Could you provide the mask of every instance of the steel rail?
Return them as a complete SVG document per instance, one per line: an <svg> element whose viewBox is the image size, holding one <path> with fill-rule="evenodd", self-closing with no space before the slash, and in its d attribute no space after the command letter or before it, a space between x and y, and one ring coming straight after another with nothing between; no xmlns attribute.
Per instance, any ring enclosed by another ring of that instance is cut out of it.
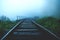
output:
<svg viewBox="0 0 60 40"><path fill-rule="evenodd" d="M35 22L36 21L31 20L31 22L35 25L37 25L35 26L44 30L48 33L49 33L53 36L59 40L60 40L60 37L59 37L49 30ZM1 40L4 40L11 32L15 32L12 30L17 29L15 28L23 22L24 21L21 21L17 23L7 34L3 36Z"/></svg>
<svg viewBox="0 0 60 40"><path fill-rule="evenodd" d="M55 34L46 28L44 27L32 20L32 24L33 23L40 28L44 29L46 31L52 35L59 40L60 40L60 37L59 37Z"/></svg>
<svg viewBox="0 0 60 40"><path fill-rule="evenodd" d="M7 32L7 34L3 36L0 40L2 40L8 36L17 26L23 22L24 21L21 21L17 23L11 30Z"/></svg>

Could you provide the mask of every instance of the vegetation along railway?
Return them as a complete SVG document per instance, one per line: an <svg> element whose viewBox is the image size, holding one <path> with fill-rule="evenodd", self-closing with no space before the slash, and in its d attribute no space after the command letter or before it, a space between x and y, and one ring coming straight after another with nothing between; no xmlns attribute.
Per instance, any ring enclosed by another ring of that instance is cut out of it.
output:
<svg viewBox="0 0 60 40"><path fill-rule="evenodd" d="M3 40L60 40L60 38L53 33L42 26L38 24L34 21L30 19L24 19L22 20L18 23L5 35L0 39Z"/></svg>

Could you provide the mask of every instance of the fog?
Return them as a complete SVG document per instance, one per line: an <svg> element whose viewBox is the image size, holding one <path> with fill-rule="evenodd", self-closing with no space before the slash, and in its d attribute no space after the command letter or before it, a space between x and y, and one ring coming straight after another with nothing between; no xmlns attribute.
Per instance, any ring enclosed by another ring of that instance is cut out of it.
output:
<svg viewBox="0 0 60 40"><path fill-rule="evenodd" d="M0 0L0 16L4 15L5 16L9 17L11 19L16 19L17 16L20 16L20 18L26 17L30 17L39 16L39 17L50 16L59 17L60 13L60 0Z"/></svg>

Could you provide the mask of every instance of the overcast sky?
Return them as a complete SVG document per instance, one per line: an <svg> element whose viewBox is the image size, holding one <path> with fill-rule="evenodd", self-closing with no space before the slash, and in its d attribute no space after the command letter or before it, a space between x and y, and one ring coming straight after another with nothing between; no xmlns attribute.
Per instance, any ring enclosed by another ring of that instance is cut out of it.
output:
<svg viewBox="0 0 60 40"><path fill-rule="evenodd" d="M24 16L25 17L26 16L26 17L32 17L32 16L45 16L46 15L48 16L48 15L54 15L52 13L56 11L56 4L55 4L56 3L56 0L0 0L0 15L4 15L8 17L13 19L13 18L16 18L16 16ZM51 11L52 11L52 12ZM51 12L51 13L50 12Z"/></svg>

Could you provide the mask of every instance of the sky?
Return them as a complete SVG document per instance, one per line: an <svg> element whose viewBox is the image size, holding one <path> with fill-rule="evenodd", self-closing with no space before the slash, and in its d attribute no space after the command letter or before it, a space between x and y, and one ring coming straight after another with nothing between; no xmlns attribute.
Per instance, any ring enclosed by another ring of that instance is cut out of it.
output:
<svg viewBox="0 0 60 40"><path fill-rule="evenodd" d="M17 15L18 16L22 17L20 18L24 17L28 17L41 16L39 17L44 16L49 16L53 15L54 12L56 12L56 0L0 0L0 16L3 15L9 17L11 19L16 19Z"/></svg>

